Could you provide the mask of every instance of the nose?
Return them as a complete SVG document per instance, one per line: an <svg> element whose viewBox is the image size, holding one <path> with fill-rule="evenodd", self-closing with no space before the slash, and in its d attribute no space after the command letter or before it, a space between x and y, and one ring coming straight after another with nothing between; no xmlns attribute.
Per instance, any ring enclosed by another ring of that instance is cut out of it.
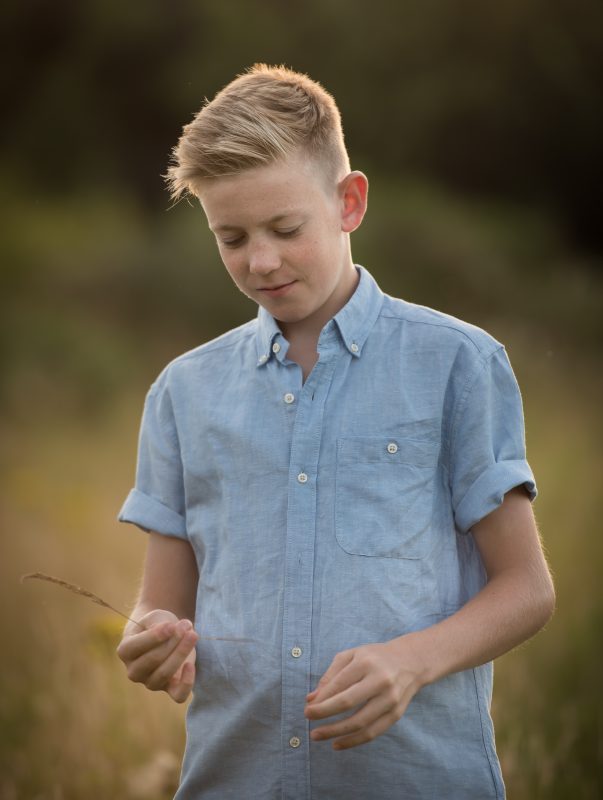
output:
<svg viewBox="0 0 603 800"><path fill-rule="evenodd" d="M281 264L281 259L277 249L269 242L263 241L261 242L256 242L250 246L248 251L249 269L251 273L261 275L266 275L279 268Z"/></svg>

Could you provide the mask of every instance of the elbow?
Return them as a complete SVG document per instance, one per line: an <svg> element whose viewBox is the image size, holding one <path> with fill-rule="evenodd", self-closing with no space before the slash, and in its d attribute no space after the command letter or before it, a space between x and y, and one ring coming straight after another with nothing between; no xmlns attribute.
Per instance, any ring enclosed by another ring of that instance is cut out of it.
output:
<svg viewBox="0 0 603 800"><path fill-rule="evenodd" d="M549 572L541 582L540 590L535 594L534 603L534 612L535 632L543 628L550 620L555 612L556 604L556 594L554 584Z"/></svg>
<svg viewBox="0 0 603 800"><path fill-rule="evenodd" d="M552 617L555 611L556 605L556 593L554 585L552 578L549 577L549 588L547 600L547 615L546 622L548 622Z"/></svg>

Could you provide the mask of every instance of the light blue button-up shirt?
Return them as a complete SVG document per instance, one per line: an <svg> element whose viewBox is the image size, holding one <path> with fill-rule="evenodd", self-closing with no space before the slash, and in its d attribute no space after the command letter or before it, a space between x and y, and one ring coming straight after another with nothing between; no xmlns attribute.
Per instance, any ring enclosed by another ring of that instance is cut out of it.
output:
<svg viewBox="0 0 603 800"><path fill-rule="evenodd" d="M360 280L352 298L323 329L318 342L319 359L304 384L300 366L287 358L288 343L275 321L262 307L254 320L175 359L160 375L147 395L140 436L136 482L119 515L120 520L191 542L199 568L195 626L201 637L230 637L253 640L244 642L204 638L198 640L197 680L187 716L187 743L178 800L480 800L505 797L490 716L492 665L456 673L420 690L401 719L374 741L349 750L333 752L330 742L311 742L308 731L315 725L303 716L305 698L339 651L368 643L382 642L431 625L457 611L486 581L471 526L499 506L505 493L521 483L535 498L535 481L526 460L520 393L503 347L484 331L444 314L384 295L367 271L359 266Z"/></svg>

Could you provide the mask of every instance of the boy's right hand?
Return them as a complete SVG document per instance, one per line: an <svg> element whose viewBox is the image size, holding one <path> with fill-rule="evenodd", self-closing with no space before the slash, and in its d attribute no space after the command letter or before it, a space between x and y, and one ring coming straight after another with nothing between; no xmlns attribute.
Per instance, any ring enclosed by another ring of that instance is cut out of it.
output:
<svg viewBox="0 0 603 800"><path fill-rule="evenodd" d="M192 689L195 677L195 645L199 637L190 621L185 619L181 620L172 612L163 610L154 610L141 617L139 621L147 629L143 631L136 625L129 622L125 629L123 637L117 649L117 654L126 667L128 678L133 681L142 683L152 691L166 691L175 702L182 703L186 700Z"/></svg>

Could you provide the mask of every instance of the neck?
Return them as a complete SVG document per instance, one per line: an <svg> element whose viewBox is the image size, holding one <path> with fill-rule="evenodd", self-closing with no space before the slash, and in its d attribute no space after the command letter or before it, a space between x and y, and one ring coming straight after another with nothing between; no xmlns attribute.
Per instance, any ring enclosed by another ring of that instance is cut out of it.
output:
<svg viewBox="0 0 603 800"><path fill-rule="evenodd" d="M298 322L288 322L278 321L279 327L291 346L299 344L305 349L311 348L315 351L321 331L324 327L347 303L353 295L359 282L359 276L351 260L344 275L349 276L346 280L342 281L321 308L317 309L312 315Z"/></svg>

